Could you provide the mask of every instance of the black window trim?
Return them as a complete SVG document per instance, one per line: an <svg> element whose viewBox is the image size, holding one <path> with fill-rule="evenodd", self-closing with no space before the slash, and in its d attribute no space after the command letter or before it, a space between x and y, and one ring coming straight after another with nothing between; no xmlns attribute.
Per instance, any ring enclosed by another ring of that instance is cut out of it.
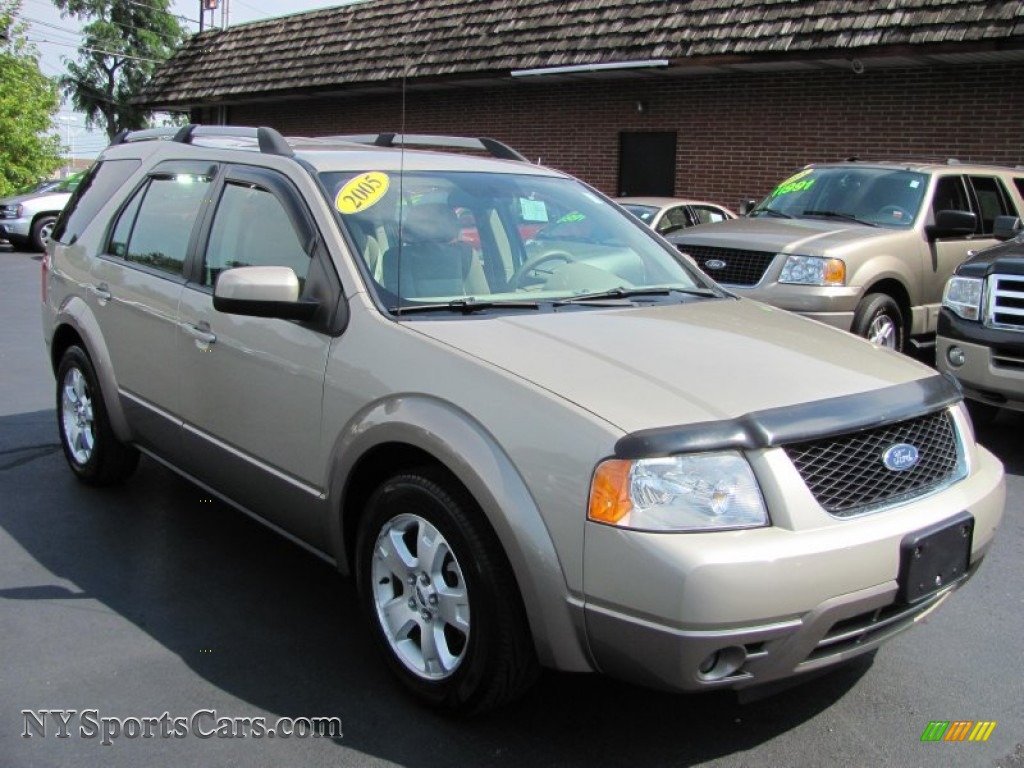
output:
<svg viewBox="0 0 1024 768"><path fill-rule="evenodd" d="M111 240L115 229L122 215L139 193L143 196L133 219L129 236L129 244L134 231L137 218L151 183L155 179L167 179L179 174L188 173L211 176L210 189L215 190L221 166L217 163L208 161L182 160L165 160L149 170L138 182L117 208L107 224L104 234L99 258L157 277L163 278L182 285L188 283L189 265L193 260L202 223L207 217L210 206L201 207L201 213L193 227L186 249L181 274L176 275L166 271L137 262L111 252Z"/></svg>

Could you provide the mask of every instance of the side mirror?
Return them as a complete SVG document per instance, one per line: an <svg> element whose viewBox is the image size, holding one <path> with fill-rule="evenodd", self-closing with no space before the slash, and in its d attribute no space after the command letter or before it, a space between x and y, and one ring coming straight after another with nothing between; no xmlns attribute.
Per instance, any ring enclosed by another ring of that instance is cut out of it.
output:
<svg viewBox="0 0 1024 768"><path fill-rule="evenodd" d="M935 223L926 227L926 232L930 240L953 237L964 237L974 234L977 228L977 218L975 214L965 211L944 209L935 213Z"/></svg>
<svg viewBox="0 0 1024 768"><path fill-rule="evenodd" d="M741 200L738 208L739 216L747 216L756 206L758 201L752 198Z"/></svg>
<svg viewBox="0 0 1024 768"><path fill-rule="evenodd" d="M313 318L319 306L319 301L299 301L299 281L293 270L287 267L270 266L266 267L239 267L226 270L219 275L214 291L213 304L216 310L229 314L308 321Z"/></svg>
<svg viewBox="0 0 1024 768"><path fill-rule="evenodd" d="M997 217L994 221L993 235L997 240L1004 241L1012 239L1024 230L1024 224L1018 216L1007 215Z"/></svg>

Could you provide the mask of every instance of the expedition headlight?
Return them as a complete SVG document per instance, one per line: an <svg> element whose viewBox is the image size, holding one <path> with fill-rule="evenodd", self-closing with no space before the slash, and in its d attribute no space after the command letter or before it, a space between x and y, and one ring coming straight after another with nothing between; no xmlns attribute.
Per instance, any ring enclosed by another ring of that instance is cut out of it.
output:
<svg viewBox="0 0 1024 768"><path fill-rule="evenodd" d="M20 218L22 211L22 206L19 204L9 204L2 207L2 214L4 218Z"/></svg>
<svg viewBox="0 0 1024 768"><path fill-rule="evenodd" d="M630 528L653 531L706 531L760 527L768 524L768 517L756 479L747 461L738 452L725 452L634 460L608 459L599 465L592 480L588 514L589 520Z"/></svg>
<svg viewBox="0 0 1024 768"><path fill-rule="evenodd" d="M841 286L845 284L845 264L841 259L788 254L779 279L780 283L815 285L822 286Z"/></svg>
<svg viewBox="0 0 1024 768"><path fill-rule="evenodd" d="M947 281L941 304L963 319L975 321L980 319L982 297L984 284L982 279L953 276Z"/></svg>

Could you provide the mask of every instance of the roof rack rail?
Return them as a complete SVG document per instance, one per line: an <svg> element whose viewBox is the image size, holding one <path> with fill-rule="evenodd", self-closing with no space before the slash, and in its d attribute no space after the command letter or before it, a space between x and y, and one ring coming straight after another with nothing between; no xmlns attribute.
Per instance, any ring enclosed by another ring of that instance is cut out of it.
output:
<svg viewBox="0 0 1024 768"><path fill-rule="evenodd" d="M381 147L392 147L400 145L411 145L480 150L488 152L492 157L529 163L527 158L507 145L497 140L484 137L476 138L421 134L378 133L374 134L340 135L329 138L363 144L370 144Z"/></svg>
<svg viewBox="0 0 1024 768"><path fill-rule="evenodd" d="M193 144L194 139L212 137L239 139L254 139L261 153L292 157L294 153L285 138L275 129L267 127L243 127L233 126L189 124L178 128L159 128L131 131L123 131L117 134L111 142L111 146L139 141L156 140L170 140L178 143Z"/></svg>

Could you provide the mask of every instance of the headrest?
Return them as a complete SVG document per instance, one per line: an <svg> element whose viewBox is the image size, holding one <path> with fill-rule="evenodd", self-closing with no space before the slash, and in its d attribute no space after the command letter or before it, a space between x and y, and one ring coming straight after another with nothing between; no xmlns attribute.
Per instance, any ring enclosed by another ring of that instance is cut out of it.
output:
<svg viewBox="0 0 1024 768"><path fill-rule="evenodd" d="M412 207L406 211L402 226L402 240L407 243L448 243L458 238L460 226L455 212L448 205L437 203L427 203Z"/></svg>

